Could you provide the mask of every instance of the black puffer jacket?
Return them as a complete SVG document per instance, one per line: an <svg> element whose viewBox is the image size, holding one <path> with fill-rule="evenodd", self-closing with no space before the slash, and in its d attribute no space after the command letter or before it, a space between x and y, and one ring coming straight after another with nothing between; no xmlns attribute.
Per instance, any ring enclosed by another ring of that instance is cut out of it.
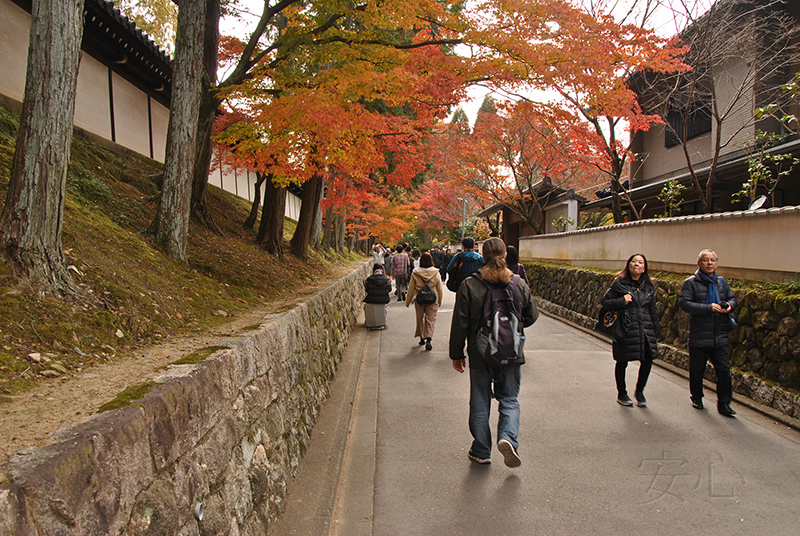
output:
<svg viewBox="0 0 800 536"><path fill-rule="evenodd" d="M365 280L364 284L367 295L364 300L365 303L378 304L386 304L390 302L391 282L388 276L385 275L381 272L376 272Z"/></svg>
<svg viewBox="0 0 800 536"><path fill-rule="evenodd" d="M689 348L708 348L728 346L728 334L731 329L730 321L726 313L719 313L713 312L711 304L707 304L708 285L700 280L697 273L684 281L679 297L679 302L681 309L690 314L690 330L688 344ZM724 277L718 276L716 281L718 294L720 301L729 303L732 311L736 306L735 298Z"/></svg>
<svg viewBox="0 0 800 536"><path fill-rule="evenodd" d="M646 347L650 348L653 358L658 358L658 352L656 340L660 337L660 323L654 289L645 287L643 283L638 286L628 275L615 280L602 299L602 306L607 309L625 311L623 322L625 333L621 340L613 343L612 350L613 357L617 361L641 361L646 355ZM626 305L624 294L631 294L633 300Z"/></svg>

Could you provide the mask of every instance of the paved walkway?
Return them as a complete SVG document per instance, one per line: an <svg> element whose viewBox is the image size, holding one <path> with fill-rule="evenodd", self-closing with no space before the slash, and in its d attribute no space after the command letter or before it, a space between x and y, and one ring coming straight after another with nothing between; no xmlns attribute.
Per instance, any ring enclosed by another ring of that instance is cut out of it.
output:
<svg viewBox="0 0 800 536"><path fill-rule="evenodd" d="M691 408L686 379L655 366L646 391L649 408L625 407L616 404L612 361L609 344L545 315L527 331L526 362L522 369L520 444L521 467L509 470L496 450L491 465L479 467L466 457L471 440L467 426L469 375L454 372L446 351L454 295L447 290L430 353L416 344L413 312L394 300L390 305L388 330L370 332L357 325L297 478L290 485L286 509L271 534L410 536L415 535L643 535L795 535L800 533L800 433L738 403L732 406L740 413L734 420L717 414L715 393L707 392L705 411ZM628 383L633 385L638 365L629 366Z"/></svg>

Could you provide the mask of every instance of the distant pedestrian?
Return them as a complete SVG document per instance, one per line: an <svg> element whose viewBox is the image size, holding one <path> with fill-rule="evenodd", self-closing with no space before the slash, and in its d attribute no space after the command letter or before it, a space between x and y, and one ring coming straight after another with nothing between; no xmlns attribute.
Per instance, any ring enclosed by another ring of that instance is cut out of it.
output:
<svg viewBox="0 0 800 536"><path fill-rule="evenodd" d="M507 266L513 273L519 275L530 287L530 283L526 271L525 266L519 263L519 255L517 249L513 246L508 245L507 248L507 253L506 260Z"/></svg>
<svg viewBox="0 0 800 536"><path fill-rule="evenodd" d="M385 274L391 278L392 278L391 267L391 262L393 255L393 249L389 247L385 248L384 267Z"/></svg>
<svg viewBox="0 0 800 536"><path fill-rule="evenodd" d="M430 251L433 261L433 265L437 270L441 268L444 256L439 246L437 245Z"/></svg>
<svg viewBox="0 0 800 536"><path fill-rule="evenodd" d="M616 274L611 286L602 299L602 306L608 310L618 311L624 327L624 335L612 344L612 355L616 362L615 373L617 392L617 402L625 407L634 405L626 390L626 370L629 361L640 361L638 378L634 395L638 407L646 407L647 403L643 393L654 361L658 356L657 340L660 336L660 324L654 287L648 273L646 258L641 254L634 254L628 260L624 269Z"/></svg>
<svg viewBox="0 0 800 536"><path fill-rule="evenodd" d="M432 350L432 338L436 321L438 309L442 304L443 290L441 279L438 270L433 266L432 257L428 252L421 254L419 267L414 269L409 283L406 301L406 308L414 302L416 313L416 321L415 336L420 338L419 345L425 345L426 350ZM419 303L420 291L426 286L435 293L435 302L425 304Z"/></svg>
<svg viewBox="0 0 800 536"><path fill-rule="evenodd" d="M508 269L505 262L506 244L499 238L489 238L482 248L487 263L478 270L480 276L467 277L458 289L450 332L449 353L454 370L464 373L467 358L464 354L464 345L466 341L470 380L469 426L473 441L467 456L476 463L485 464L491 462L492 438L489 423L492 397L497 399L499 415L497 428L498 450L503 454L505 465L515 468L522 463L518 453L518 440L520 409L518 398L521 377L520 370L524 357L515 364L503 365L489 364L477 348L477 335L482 323L484 304L489 292L489 286L502 288L517 281L514 291L522 312L522 324L526 327L531 325L538 319L538 312L532 300L530 288Z"/></svg>
<svg viewBox="0 0 800 536"><path fill-rule="evenodd" d="M717 404L719 413L732 418L736 413L730 406L732 399L732 381L730 371L729 344L728 333L733 329L732 312L736 305L735 298L726 280L716 274L718 258L713 250L707 249L700 252L697 259L698 269L695 274L684 281L679 297L679 303L682 310L690 314L688 346L689 350L690 391L693 408L703 410L703 380L706 364L710 360L715 369L717 388Z"/></svg>
<svg viewBox="0 0 800 536"><path fill-rule="evenodd" d="M410 263L408 255L406 254L402 245L398 245L396 248L396 253L392 259L392 266L391 270L396 283L396 288L398 297L398 301L405 301L408 282L408 278L407 274Z"/></svg>
<svg viewBox="0 0 800 536"><path fill-rule="evenodd" d="M373 265L379 265L383 266L385 263L385 251L382 245L377 242L373 247L372 253L373 261Z"/></svg>
<svg viewBox="0 0 800 536"><path fill-rule="evenodd" d="M441 278L444 283L447 277L447 268L452 258L449 247L445 247L442 251L442 262L439 269Z"/></svg>
<svg viewBox="0 0 800 536"><path fill-rule="evenodd" d="M447 269L447 288L453 292L457 292L459 286L468 276L479 268L484 264L484 260L481 254L473 250L475 243L473 237L465 237L462 241L463 251L454 256L450 262Z"/></svg>

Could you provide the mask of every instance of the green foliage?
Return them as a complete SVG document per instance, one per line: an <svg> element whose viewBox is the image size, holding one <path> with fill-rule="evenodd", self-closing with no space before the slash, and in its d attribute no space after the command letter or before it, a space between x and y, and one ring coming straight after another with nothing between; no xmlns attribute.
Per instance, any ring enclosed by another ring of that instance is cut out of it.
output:
<svg viewBox="0 0 800 536"><path fill-rule="evenodd" d="M566 218L563 216L559 216L552 221L552 225L556 230L558 232L565 232L568 226L574 225L575 221L571 218Z"/></svg>
<svg viewBox="0 0 800 536"><path fill-rule="evenodd" d="M742 188L732 196L736 201L749 203L755 200L759 187L766 191L773 205L776 206L775 192L781 180L788 177L796 165L800 164L800 160L787 153L775 153L769 152L770 149L780 144L783 138L778 133L769 133L757 130L755 135L754 150L747 159L749 176L748 181L742 184Z"/></svg>
<svg viewBox="0 0 800 536"><path fill-rule="evenodd" d="M584 212L579 214L579 222L577 226L578 229L586 229L610 225L614 223L613 216L610 212L599 211L597 212Z"/></svg>
<svg viewBox="0 0 800 536"><path fill-rule="evenodd" d="M682 192L687 188L680 183L674 178L670 178L665 184L665 185L657 198L665 204L665 212L662 217L673 217L679 208L683 201Z"/></svg>

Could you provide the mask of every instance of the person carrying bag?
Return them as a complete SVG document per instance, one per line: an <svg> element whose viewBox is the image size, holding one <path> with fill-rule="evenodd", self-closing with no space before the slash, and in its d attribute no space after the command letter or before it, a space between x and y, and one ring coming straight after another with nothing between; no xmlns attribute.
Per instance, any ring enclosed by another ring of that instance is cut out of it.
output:
<svg viewBox="0 0 800 536"><path fill-rule="evenodd" d="M611 335L614 340L612 346L612 355L616 362L615 373L617 392L617 402L624 406L632 406L633 402L627 394L626 385L626 372L628 361L640 361L639 373L635 392L636 406L646 407L647 403L644 391L652 366L653 360L658 357L657 339L660 338L660 324L654 287L647 271L647 261L643 254L634 254L628 259L625 269L616 274L611 286L601 301L603 310L610 313L617 313L616 322L609 322L613 315L602 314L600 321L616 327Z"/></svg>

